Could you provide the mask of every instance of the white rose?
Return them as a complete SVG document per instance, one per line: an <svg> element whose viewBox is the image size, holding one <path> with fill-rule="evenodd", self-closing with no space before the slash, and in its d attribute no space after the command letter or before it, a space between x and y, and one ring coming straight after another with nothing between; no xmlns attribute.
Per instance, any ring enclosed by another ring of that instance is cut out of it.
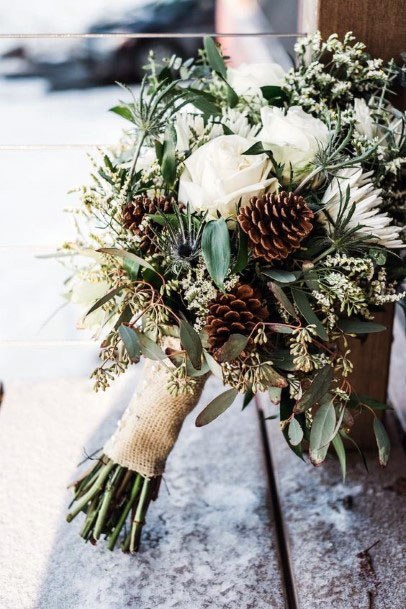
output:
<svg viewBox="0 0 406 609"><path fill-rule="evenodd" d="M217 138L198 148L185 162L185 168L180 178L179 191L179 200L183 203L189 203L195 211L208 211L211 217L217 217L217 210L224 217L236 217L236 209L239 201L244 207L252 196L258 196L271 187L277 188L277 179L268 177L272 164L265 154L255 155L242 155L254 142L238 135L225 135Z"/></svg>
<svg viewBox="0 0 406 609"><path fill-rule="evenodd" d="M277 163L284 165L283 178L290 179L291 165L295 178L302 177L310 171L310 164L314 159L320 147L325 146L330 135L327 126L320 120L308 114L299 106L292 106L285 115L284 110L276 107L262 107L261 112L262 128L258 135L263 144L265 149L271 149Z"/></svg>
<svg viewBox="0 0 406 609"><path fill-rule="evenodd" d="M359 134L366 136L369 140L373 138L375 134L375 130L373 122L371 115L370 110L364 99L360 98L355 98L354 101L355 127Z"/></svg>
<svg viewBox="0 0 406 609"><path fill-rule="evenodd" d="M227 78L228 82L238 95L247 95L251 96L258 95L262 96L261 87L266 86L282 86L285 81L285 72L279 64L270 62L264 63L242 64L235 68L229 67L227 71Z"/></svg>

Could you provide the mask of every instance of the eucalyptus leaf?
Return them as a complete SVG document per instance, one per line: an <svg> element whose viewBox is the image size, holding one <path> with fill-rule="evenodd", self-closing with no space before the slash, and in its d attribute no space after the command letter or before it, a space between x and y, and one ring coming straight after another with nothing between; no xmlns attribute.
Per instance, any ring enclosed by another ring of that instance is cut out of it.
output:
<svg viewBox="0 0 406 609"><path fill-rule="evenodd" d="M267 276L280 283L291 283L296 281L300 273L295 273L290 271L274 269L269 269L261 271L263 275Z"/></svg>
<svg viewBox="0 0 406 609"><path fill-rule="evenodd" d="M222 362L228 362L233 360L240 355L246 346L248 342L248 337L240 334L231 334L227 341L223 345L220 350L219 359Z"/></svg>
<svg viewBox="0 0 406 609"><path fill-rule="evenodd" d="M375 333L385 331L386 327L382 325L373 322L357 320L358 319L340 319L337 324L338 328L347 334L360 334Z"/></svg>
<svg viewBox="0 0 406 609"><path fill-rule="evenodd" d="M268 323L267 326L268 329L278 333L287 334L292 334L293 332L293 328L285 324L281 323Z"/></svg>
<svg viewBox="0 0 406 609"><path fill-rule="evenodd" d="M308 298L306 294L302 291L294 288L292 288L292 292L295 303L301 314L309 325L315 325L317 334L322 340L327 341L330 339L325 328L317 316L312 308Z"/></svg>
<svg viewBox="0 0 406 609"><path fill-rule="evenodd" d="M270 282L270 286L273 293L275 297L279 302L280 304L293 318L298 319L296 312L293 305L290 301L281 287L274 282Z"/></svg>
<svg viewBox="0 0 406 609"><path fill-rule="evenodd" d="M315 404L320 402L329 391L331 386L333 373L332 367L328 364L327 364L316 373L311 384L296 404L293 411L297 413L304 412Z"/></svg>
<svg viewBox="0 0 406 609"><path fill-rule="evenodd" d="M124 268L129 278L133 281L137 279L139 271L140 266L139 263L132 260L124 260L123 265Z"/></svg>
<svg viewBox="0 0 406 609"><path fill-rule="evenodd" d="M180 337L181 343L188 355L194 368L198 371L202 365L201 357L202 358L203 349L201 341L199 335L189 323L185 318L180 321Z"/></svg>
<svg viewBox="0 0 406 609"><path fill-rule="evenodd" d="M275 366L283 370L288 371L293 371L297 369L294 363L294 358L288 350L280 350L272 353L272 360Z"/></svg>
<svg viewBox="0 0 406 609"><path fill-rule="evenodd" d="M242 410L244 410L250 403L254 397L254 394L251 387L249 387L247 391L245 393L243 401Z"/></svg>
<svg viewBox="0 0 406 609"><path fill-rule="evenodd" d="M202 239L202 252L209 274L219 289L224 289L224 280L229 270L231 253L230 250L230 242L229 233L226 222L223 217L219 219L207 222L203 230Z"/></svg>
<svg viewBox="0 0 406 609"><path fill-rule="evenodd" d="M94 311L96 310L105 304L122 291L123 287L117 287L110 291L91 306L89 310L86 312L85 317L86 317Z"/></svg>
<svg viewBox="0 0 406 609"><path fill-rule="evenodd" d="M290 422L288 428L288 435L289 441L292 446L296 446L300 444L303 439L303 431L301 426L295 417Z"/></svg>
<svg viewBox="0 0 406 609"><path fill-rule="evenodd" d="M336 416L332 398L328 399L322 403L322 404L315 414L311 429L310 436L309 454L311 462L318 467L325 459L329 445L329 441L334 431L336 423Z"/></svg>
<svg viewBox="0 0 406 609"><path fill-rule="evenodd" d="M368 396L364 395L359 395L357 396L358 400L358 403L364 404L375 410L390 410L393 408L387 404L386 404Z"/></svg>
<svg viewBox="0 0 406 609"><path fill-rule="evenodd" d="M346 454L344 444L339 433L333 438L332 443L336 452L340 465L341 469L343 482L345 482L346 474Z"/></svg>
<svg viewBox="0 0 406 609"><path fill-rule="evenodd" d="M238 244L238 249L237 258L231 273L237 274L241 272L247 266L249 258L248 241L248 237L239 227Z"/></svg>
<svg viewBox="0 0 406 609"><path fill-rule="evenodd" d="M116 248L101 248L96 251L98 252L110 255L116 257L118 257L128 262L136 263L145 268L147 268L155 272L156 272L153 266L140 257L133 253L128 251Z"/></svg>
<svg viewBox="0 0 406 609"><path fill-rule="evenodd" d="M390 441L384 426L380 420L376 417L374 417L373 427L378 449L379 458L379 462L381 466L386 466L388 462L390 454Z"/></svg>
<svg viewBox="0 0 406 609"><path fill-rule="evenodd" d="M282 390L281 394L280 407L280 421L285 421L291 417L293 410L294 401L290 398L288 390ZM285 440L290 449L301 459L304 461L303 452L301 444L294 446L290 443L287 426L285 426L282 432Z"/></svg>
<svg viewBox="0 0 406 609"><path fill-rule="evenodd" d="M212 373L218 378L222 381L223 381L223 376L221 367L218 363L212 356L211 354L206 351L204 351L204 356L207 363Z"/></svg>
<svg viewBox="0 0 406 609"><path fill-rule="evenodd" d="M124 344L126 350L129 357L132 362L138 362L140 358L141 352L140 345L137 333L131 328L125 325L121 325L118 330L121 338Z"/></svg>
<svg viewBox="0 0 406 609"><path fill-rule="evenodd" d="M138 332L138 337L141 350L142 354L148 359L159 361L167 360L167 357L163 350L152 340L142 332Z"/></svg>
<svg viewBox="0 0 406 609"><path fill-rule="evenodd" d="M197 427L200 427L206 425L214 420L224 412L232 405L236 398L238 394L238 392L235 388L231 388L219 395L210 402L198 416L195 423Z"/></svg>
<svg viewBox="0 0 406 609"><path fill-rule="evenodd" d="M227 76L227 71L224 60L220 53L216 44L211 37L208 36L204 38L204 46L209 64L213 71L214 71L224 78L228 77Z"/></svg>

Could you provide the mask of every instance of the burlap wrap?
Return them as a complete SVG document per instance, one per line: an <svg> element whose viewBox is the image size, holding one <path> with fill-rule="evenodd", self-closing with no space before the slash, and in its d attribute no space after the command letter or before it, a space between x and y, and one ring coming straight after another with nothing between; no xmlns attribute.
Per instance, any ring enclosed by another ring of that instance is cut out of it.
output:
<svg viewBox="0 0 406 609"><path fill-rule="evenodd" d="M196 405L201 395L207 375L198 378L192 394L177 396L170 395L167 390L168 368L159 362L146 360L144 364L144 376L128 407L119 422L116 431L104 447L104 454L117 463L146 477L161 475L164 471L166 460L176 441L185 418Z"/></svg>

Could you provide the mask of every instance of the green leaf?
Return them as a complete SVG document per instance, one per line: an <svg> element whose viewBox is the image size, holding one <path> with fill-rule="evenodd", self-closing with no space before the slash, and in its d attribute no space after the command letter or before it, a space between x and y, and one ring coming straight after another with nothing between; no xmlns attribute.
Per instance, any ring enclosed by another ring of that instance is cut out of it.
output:
<svg viewBox="0 0 406 609"><path fill-rule="evenodd" d="M317 334L323 341L328 341L329 339L327 332L325 328L315 313L310 304L309 300L307 296L303 291L292 288L292 292L295 303L299 310L302 315L309 325L315 325Z"/></svg>
<svg viewBox="0 0 406 609"><path fill-rule="evenodd" d="M338 321L337 325L340 330L347 334L358 334L375 333L385 331L386 327L380 324L375 323L367 321L363 321L355 319L343 319Z"/></svg>
<svg viewBox="0 0 406 609"><path fill-rule="evenodd" d="M249 387L244 396L243 402L242 409L243 410L247 407L254 397L254 394L251 387Z"/></svg>
<svg viewBox="0 0 406 609"><path fill-rule="evenodd" d="M139 271L140 266L139 263L132 260L124 260L123 266L129 278L133 281L137 279Z"/></svg>
<svg viewBox="0 0 406 609"><path fill-rule="evenodd" d="M238 245L238 249L237 258L231 273L237 274L241 272L247 266L249 258L248 251L248 237L239 227Z"/></svg>
<svg viewBox="0 0 406 609"><path fill-rule="evenodd" d="M171 125L167 127L165 133L162 154L161 169L162 175L167 185L172 186L175 181L176 177L176 129Z"/></svg>
<svg viewBox="0 0 406 609"><path fill-rule="evenodd" d="M327 454L330 439L334 431L336 422L336 416L332 398L324 401L316 413L312 425L310 435L309 455L312 463L317 466L323 462Z"/></svg>
<svg viewBox="0 0 406 609"><path fill-rule="evenodd" d="M275 366L284 370L288 371L292 371L296 370L294 362L294 358L288 350L280 350L272 353L272 360Z"/></svg>
<svg viewBox="0 0 406 609"><path fill-rule="evenodd" d="M133 253L128 251L116 248L101 248L96 251L106 254L120 258L127 262L131 262L136 263L145 268L147 268L155 272L156 272L153 266L140 257Z"/></svg>
<svg viewBox="0 0 406 609"><path fill-rule="evenodd" d="M152 340L142 332L137 332L141 350L142 354L148 359L159 361L167 360L167 357L163 350Z"/></svg>
<svg viewBox="0 0 406 609"><path fill-rule="evenodd" d="M224 344L221 348L219 354L219 360L222 362L228 362L233 360L240 355L246 346L248 342L248 337L240 334L232 334Z"/></svg>
<svg viewBox="0 0 406 609"><path fill-rule="evenodd" d="M386 252L382 249L377 249L371 248L368 253L369 257L378 265L383 266L386 262L387 256Z"/></svg>
<svg viewBox="0 0 406 609"><path fill-rule="evenodd" d="M234 108L238 103L239 99L239 97L235 91L228 83L224 77L223 79L227 88L227 100L230 107L230 108Z"/></svg>
<svg viewBox="0 0 406 609"><path fill-rule="evenodd" d="M232 405L236 398L238 394L237 390L234 388L230 388L232 389L227 390L218 396L210 402L198 416L195 423L197 427L200 427L206 425L214 420L224 412Z"/></svg>
<svg viewBox="0 0 406 609"><path fill-rule="evenodd" d="M121 338L124 344L126 350L129 357L132 362L138 362L140 358L141 351L137 333L131 328L125 325L121 325L118 330Z"/></svg>
<svg viewBox="0 0 406 609"><path fill-rule="evenodd" d="M180 337L181 343L188 355L193 366L196 370L200 369L202 365L202 361L201 361L203 350L202 344L198 333L194 329L188 322L185 318L180 321Z"/></svg>
<svg viewBox="0 0 406 609"><path fill-rule="evenodd" d="M222 381L223 381L223 376L221 367L218 363L211 355L211 354L206 351L204 351L204 356L207 363L212 373L218 378Z"/></svg>
<svg viewBox="0 0 406 609"><path fill-rule="evenodd" d="M342 430L341 429L339 433L341 437L342 437L346 440L352 443L355 448L358 452L359 453L366 471L369 472L367 461L365 455L357 443L352 437Z"/></svg>
<svg viewBox="0 0 406 609"><path fill-rule="evenodd" d="M267 326L268 329L278 333L287 334L292 334L294 329L291 327L285 324L281 323L268 323Z"/></svg>
<svg viewBox="0 0 406 609"><path fill-rule="evenodd" d="M336 452L340 465L341 469L343 482L345 482L346 474L346 454L344 444L339 433L332 439L332 443Z"/></svg>
<svg viewBox="0 0 406 609"><path fill-rule="evenodd" d="M392 407L387 404L383 403L368 396L364 395L358 395L357 398L357 403L359 403L364 404L375 410L385 410L392 409Z"/></svg>
<svg viewBox="0 0 406 609"><path fill-rule="evenodd" d="M258 141L242 153L244 155L255 155L262 154L266 151L265 150L262 143Z"/></svg>
<svg viewBox="0 0 406 609"><path fill-rule="evenodd" d="M280 421L284 421L290 418L292 414L293 410L293 406L294 402L289 396L289 390L285 390L281 392L280 411ZM301 444L294 446L290 443L287 426L285 426L282 433L286 442L289 447L298 457L304 461L303 452Z"/></svg>
<svg viewBox="0 0 406 609"><path fill-rule="evenodd" d="M283 89L279 86L273 86L268 85L266 86L260 87L263 97L274 106L282 106L287 99L287 95Z"/></svg>
<svg viewBox="0 0 406 609"><path fill-rule="evenodd" d="M231 253L230 252L230 245L229 232L224 217L217 220L207 222L204 228L202 236L202 252L209 274L219 289L224 290L224 280L229 270Z"/></svg>
<svg viewBox="0 0 406 609"><path fill-rule="evenodd" d="M289 424L288 431L288 435L289 441L292 446L296 446L300 444L303 439L303 431L301 426L297 419L293 418Z"/></svg>
<svg viewBox="0 0 406 609"><path fill-rule="evenodd" d="M227 76L227 71L224 60L219 51L215 42L211 37L208 36L204 38L204 48L206 52L209 64L213 71L214 71L224 78L228 77Z"/></svg>
<svg viewBox="0 0 406 609"><path fill-rule="evenodd" d="M134 121L134 117L131 111L127 106L122 106L118 105L113 107L108 111L112 112L133 123Z"/></svg>
<svg viewBox="0 0 406 609"><path fill-rule="evenodd" d="M384 426L378 418L374 417L373 427L378 449L379 458L379 462L381 466L386 466L388 462L390 454L390 441Z"/></svg>
<svg viewBox="0 0 406 609"><path fill-rule="evenodd" d="M90 309L86 312L85 317L86 317L94 311L96 310L105 304L110 300L116 295L120 293L123 289L122 287L117 287L112 290L105 295L101 298L94 304L90 307Z"/></svg>
<svg viewBox="0 0 406 609"><path fill-rule="evenodd" d="M207 361L204 361L200 368L201 369L198 369L194 368L190 360L188 359L187 358L186 365L186 372L188 377L191 376L189 377L197 378L209 373L210 371Z"/></svg>
<svg viewBox="0 0 406 609"><path fill-rule="evenodd" d="M263 275L267 276L280 283L291 283L296 281L298 277L298 273L294 273L289 271L284 270L272 269L261 271Z"/></svg>
<svg viewBox="0 0 406 609"><path fill-rule="evenodd" d="M278 300L280 304L293 318L298 319L296 312L293 305L288 298L282 288L273 282L270 282L270 286L273 293L276 299Z"/></svg>
<svg viewBox="0 0 406 609"><path fill-rule="evenodd" d="M328 363L316 373L310 386L303 394L302 396L296 404L294 408L294 412L297 413L303 412L315 404L320 402L329 391L332 383L332 374L333 372L331 367Z"/></svg>

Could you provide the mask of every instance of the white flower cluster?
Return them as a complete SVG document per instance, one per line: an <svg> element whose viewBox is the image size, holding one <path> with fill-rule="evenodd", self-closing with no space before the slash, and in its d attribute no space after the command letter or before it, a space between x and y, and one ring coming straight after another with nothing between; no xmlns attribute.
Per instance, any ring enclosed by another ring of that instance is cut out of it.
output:
<svg viewBox="0 0 406 609"><path fill-rule="evenodd" d="M190 310L196 312L196 321L194 325L196 331L200 331L204 327L209 303L216 298L218 290L208 275L207 269L203 259L201 259L195 268L190 268L186 276L181 282L181 286L184 299L187 303ZM231 275L224 283L224 287L226 292L234 288L239 280L238 275Z"/></svg>
<svg viewBox="0 0 406 609"><path fill-rule="evenodd" d="M391 71L384 68L382 59L371 59L364 44L355 41L351 33L347 34L341 43L336 34L331 35L325 42L321 40L320 32L305 38L298 42L295 47L299 60L299 69L291 69L286 76L286 89L290 95L292 105L301 105L305 110L317 115L330 114L330 108L336 104L342 109L356 97L360 97L367 92L378 91L389 84L392 76Z"/></svg>
<svg viewBox="0 0 406 609"><path fill-rule="evenodd" d="M382 305L388 303L394 303L399 301L406 297L406 291L396 293L395 284L387 282L387 273L385 268L381 267L378 272L377 277L369 285L368 296L371 303L377 305Z"/></svg>
<svg viewBox="0 0 406 609"><path fill-rule="evenodd" d="M368 280L371 280L374 274L374 266L373 261L369 258L364 258L349 256L344 253L337 253L333 256L327 256L322 265L326 267L347 271L349 277L353 276L364 277Z"/></svg>

